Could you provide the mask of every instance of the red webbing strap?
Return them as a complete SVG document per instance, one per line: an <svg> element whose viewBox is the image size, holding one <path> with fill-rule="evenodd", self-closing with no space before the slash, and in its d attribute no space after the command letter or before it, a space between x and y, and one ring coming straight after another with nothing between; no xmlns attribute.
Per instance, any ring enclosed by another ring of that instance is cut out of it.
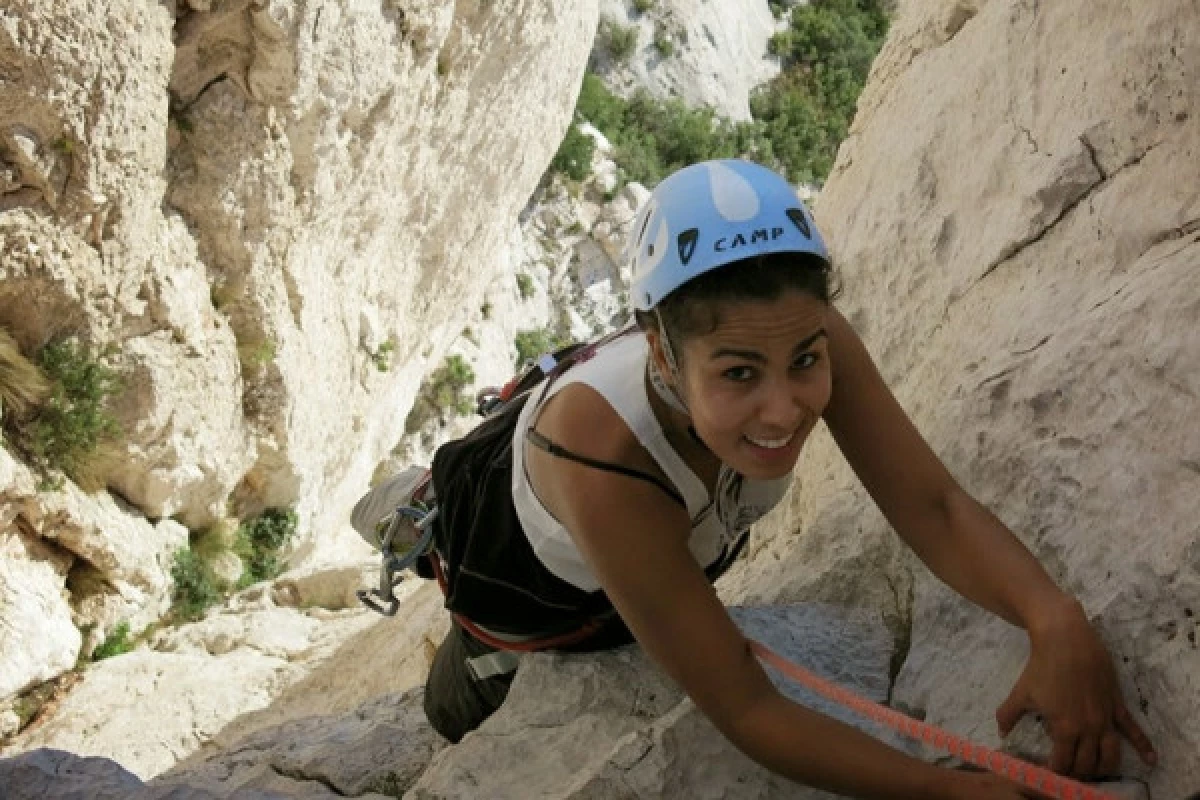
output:
<svg viewBox="0 0 1200 800"><path fill-rule="evenodd" d="M1120 800L1112 795L1008 755L970 742L933 725L917 720L867 699L814 674L776 654L764 645L751 639L749 643L756 656L794 681L870 719L885 725L908 737L919 741L1059 800Z"/></svg>
<svg viewBox="0 0 1200 800"><path fill-rule="evenodd" d="M484 630L463 615L451 612L454 619L469 633L478 640L495 649L519 652L531 652L573 645L583 641L596 632L601 626L601 622L593 619L578 629L556 635L520 641L510 641L499 638ZM436 552L430 552L430 559L438 584L445 597L447 586L440 557Z"/></svg>

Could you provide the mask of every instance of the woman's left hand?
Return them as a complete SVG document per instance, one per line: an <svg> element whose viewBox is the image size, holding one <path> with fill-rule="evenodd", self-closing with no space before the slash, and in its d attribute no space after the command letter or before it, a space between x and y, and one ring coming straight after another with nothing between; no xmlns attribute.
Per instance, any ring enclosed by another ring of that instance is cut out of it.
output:
<svg viewBox="0 0 1200 800"><path fill-rule="evenodd" d="M1006 736L1026 712L1040 712L1053 743L1050 767L1055 771L1083 778L1117 775L1120 763L1121 737L1128 739L1145 763L1152 766L1158 759L1150 741L1125 705L1110 656L1078 602L1071 600L1030 627L1031 653L1025 668L1009 696L995 713L1001 736Z"/></svg>

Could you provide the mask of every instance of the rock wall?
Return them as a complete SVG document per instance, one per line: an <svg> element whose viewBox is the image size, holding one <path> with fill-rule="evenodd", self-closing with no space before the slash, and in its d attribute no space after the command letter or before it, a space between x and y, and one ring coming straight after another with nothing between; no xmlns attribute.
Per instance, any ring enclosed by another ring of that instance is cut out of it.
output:
<svg viewBox="0 0 1200 800"><path fill-rule="evenodd" d="M98 12L91 0L14 0L0 9L0 322L28 356L52 338L74 333L93 345L126 382L115 408L125 436L99 478L112 495L40 491L36 477L1 452L0 517L5 553L0 651L16 654L0 668L0 700L75 663L81 638L64 627L69 608L100 637L122 618L142 627L166 607L171 552L186 543L186 532L272 506L296 507L305 537L292 563L342 560L358 545L345 520L376 465L400 437L420 376L437 362L504 261L497 257L567 126L597 18L594 0L493 0L489 2L306 0L180 0L155 4L118 0ZM35 655L23 632L43 605L57 633Z"/></svg>
<svg viewBox="0 0 1200 800"><path fill-rule="evenodd" d="M903 3L815 212L843 273L846 292L839 305L864 336L896 394L961 483L1010 525L1063 586L1079 596L1113 650L1127 697L1159 747L1161 767L1146 774L1129 756L1125 772L1145 777L1153 797L1180 798L1200 787L1200 616L1200 426L1200 192L1200 47L1194 37L1200 11L1194 3L1061 2L914 0ZM993 714L1024 666L1025 635L972 607L931 578L898 544L826 436L809 447L790 498L750 565L725 588L729 596L782 601L813 597L883 608L909 649L896 678L893 701L989 745L998 743ZM1046 739L1031 725L1015 733L1008 746L1029 753L1046 752Z"/></svg>
<svg viewBox="0 0 1200 800"><path fill-rule="evenodd" d="M1194 423L1200 392L1200 280L1200 125L1194 117L1200 76L1199 9L1183 0L1133 6L1113 0L901 0L890 39L875 66L856 121L816 210L847 287L840 306L862 332L898 397L962 484L1010 524L1062 584L1080 597L1113 649L1127 696L1158 745L1162 763L1148 772L1128 757L1122 770L1148 798L1183 798L1200 786L1200 696L1193 677L1200 672L1200 490L1200 431ZM771 778L734 753L634 652L527 659L507 706L460 746L436 752L410 693L362 706L355 675L377 677L388 648L371 631L358 640L354 658L328 662L307 689L299 682L284 703L219 736L220 752L204 752L161 781L159 791L223 797L245 789L305 795L477 796L482 781L495 781L499 795L583 797L717 796L748 790L763 798L816 796ZM898 543L828 438L811 442L788 501L756 534L754 550L719 589L731 602L846 606L827 631L802 635L838 645L824 670L851 663L842 646L869 644L867 691L986 744L998 744L992 714L1022 667L1024 635L964 603L934 581ZM370 743L388 745L411 741L392 771L346 770ZM67 763L43 751L0 765L41 780ZM1045 751L1046 739L1030 720L1005 745L1024 754ZM137 778L100 763L114 785L136 785ZM421 656L406 650L403 683ZM306 722L297 718L311 701L309 712L332 716ZM221 245L214 235L197 252Z"/></svg>
<svg viewBox="0 0 1200 800"><path fill-rule="evenodd" d="M611 88L625 96L640 88L658 97L678 97L690 106L710 106L720 115L735 120L750 120L749 92L779 73L779 60L767 55L767 43L778 25L765 0L655 0L645 12L639 12L630 0L600 0L601 16L636 32L636 48L628 59L617 63L601 45L593 53L593 66Z"/></svg>

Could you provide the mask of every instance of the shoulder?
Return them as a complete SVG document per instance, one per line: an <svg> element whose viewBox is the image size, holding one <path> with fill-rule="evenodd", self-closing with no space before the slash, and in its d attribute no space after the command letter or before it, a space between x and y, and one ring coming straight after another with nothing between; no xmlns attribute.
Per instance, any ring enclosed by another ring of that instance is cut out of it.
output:
<svg viewBox="0 0 1200 800"><path fill-rule="evenodd" d="M654 459L641 444L625 420L599 391L584 383L573 383L564 387L547 402L530 426L557 444L582 456L660 475L661 471Z"/></svg>
<svg viewBox="0 0 1200 800"><path fill-rule="evenodd" d="M553 455L537 447L526 446L525 461L531 486L548 512L573 534L580 534L570 523L586 520L601 526L625 518L638 507L643 512L663 510L664 514L679 511L687 530L687 515L667 492L650 482ZM670 487L670 481L621 416L597 390L585 384L573 383L562 389L547 402L531 425L532 429L574 455L648 475Z"/></svg>

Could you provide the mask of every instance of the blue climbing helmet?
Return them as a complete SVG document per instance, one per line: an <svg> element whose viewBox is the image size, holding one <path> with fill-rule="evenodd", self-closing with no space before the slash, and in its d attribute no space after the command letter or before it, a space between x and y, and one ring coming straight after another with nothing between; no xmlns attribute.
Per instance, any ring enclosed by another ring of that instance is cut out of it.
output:
<svg viewBox="0 0 1200 800"><path fill-rule="evenodd" d="M650 311L679 286L713 269L753 256L786 252L810 254L829 264L828 252L810 213L791 185L783 177L762 166L747 161L730 159L702 162L681 169L663 180L655 189L634 220L624 257L632 272L631 301L635 311Z"/></svg>

